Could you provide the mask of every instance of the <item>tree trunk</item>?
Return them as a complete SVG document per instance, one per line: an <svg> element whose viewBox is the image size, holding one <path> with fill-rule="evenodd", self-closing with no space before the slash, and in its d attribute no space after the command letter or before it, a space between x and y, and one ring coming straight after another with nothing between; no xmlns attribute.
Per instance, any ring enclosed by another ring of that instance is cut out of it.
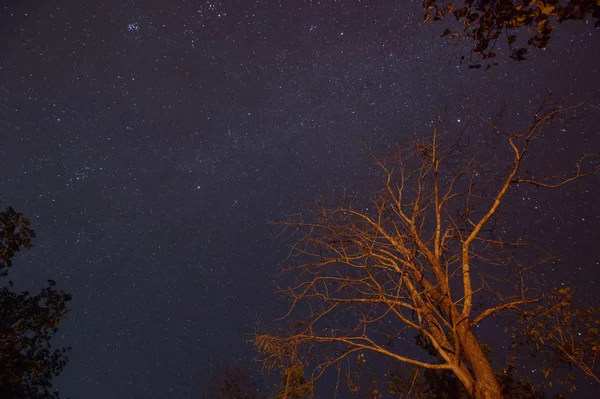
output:
<svg viewBox="0 0 600 399"><path fill-rule="evenodd" d="M474 380L474 386L470 394L476 399L503 399L502 392L495 375L487 359L476 338L469 327L459 328L459 332L460 342L467 361L470 364Z"/></svg>

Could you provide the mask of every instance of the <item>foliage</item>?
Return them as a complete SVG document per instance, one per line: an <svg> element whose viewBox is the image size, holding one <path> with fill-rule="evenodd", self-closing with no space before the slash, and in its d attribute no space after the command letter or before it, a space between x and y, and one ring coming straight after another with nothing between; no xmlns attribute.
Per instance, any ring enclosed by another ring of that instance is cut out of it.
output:
<svg viewBox="0 0 600 399"><path fill-rule="evenodd" d="M66 315L69 310L66 305L72 296L55 289L55 283L49 279L49 286L33 297L27 291L19 294L11 292L6 286L0 290L0 398L58 398L58 393L51 391L51 381L53 377L59 375L66 364L68 348L54 349L51 344L52 335L56 333L58 324Z"/></svg>
<svg viewBox="0 0 600 399"><path fill-rule="evenodd" d="M552 31L557 28L557 23L573 20L585 20L591 16L597 20L595 26L600 28L600 0L571 0L561 4L560 0L466 0L455 2L448 0L423 0L423 7L426 11L424 22L441 20L451 16L456 20L457 25L446 28L442 35L448 38L450 43L456 46L462 41L466 39L473 43L466 61L470 64L470 68L482 68L482 60L486 65L486 69L498 63L494 61L500 40L506 41L512 59L520 61L526 59L527 48L519 45L520 28L526 28L530 35L527 40L527 45L539 49L548 48ZM461 55L461 60L465 60L465 55Z"/></svg>
<svg viewBox="0 0 600 399"><path fill-rule="evenodd" d="M262 397L259 393L258 384L254 381L240 368L225 368L214 373L209 382L203 397L207 399L257 399Z"/></svg>
<svg viewBox="0 0 600 399"><path fill-rule="evenodd" d="M547 398L544 392L536 388L532 383L517 375L517 369L514 358L510 358L508 366L502 369L498 374L498 379L502 389L502 393L505 398L539 399Z"/></svg>
<svg viewBox="0 0 600 399"><path fill-rule="evenodd" d="M51 343L51 338L58 330L58 325L68 312L67 303L71 300L71 296L60 290L55 290L56 282L49 280L49 285L35 296L27 292L15 293L10 290L12 283L0 289L0 397L9 399L51 399L58 398L58 393L52 390L52 378L60 374L66 364L68 348L54 349ZM15 254L22 247L31 248L31 239L36 236L29 226L29 221L10 207L0 213L0 275L6 276Z"/></svg>
<svg viewBox="0 0 600 399"><path fill-rule="evenodd" d="M389 393L403 397L408 397L416 399L469 399L470 397L464 387L452 372L445 370L436 370L424 369L416 366L414 367L409 367L393 369L386 374L387 389Z"/></svg>
<svg viewBox="0 0 600 399"><path fill-rule="evenodd" d="M30 223L28 219L24 217L21 213L17 213L12 207L7 207L4 211L0 212L0 276L6 276L8 272L8 267L12 266L12 259L16 252L20 251L20 247L31 248L31 239L35 238L35 233L29 227Z"/></svg>
<svg viewBox="0 0 600 399"><path fill-rule="evenodd" d="M540 370L546 379L557 370L566 366L569 371L565 377L558 380L561 384L568 384L572 391L576 389L573 383L575 375L570 371L574 368L578 368L587 376L600 383L600 308L583 306L580 301L573 303L573 291L568 288L555 288L546 293L542 301L534 310L526 312L521 320L521 327L513 329L514 346L522 348L527 347L531 348L531 354L536 357L541 364Z"/></svg>

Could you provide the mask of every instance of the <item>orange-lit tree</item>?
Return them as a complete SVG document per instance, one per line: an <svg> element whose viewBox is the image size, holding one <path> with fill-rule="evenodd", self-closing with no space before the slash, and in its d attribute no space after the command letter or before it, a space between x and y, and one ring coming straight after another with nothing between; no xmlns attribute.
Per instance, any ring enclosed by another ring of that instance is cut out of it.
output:
<svg viewBox="0 0 600 399"><path fill-rule="evenodd" d="M498 136L489 145L475 149L441 133L439 124L434 125L431 137L398 148L392 156L385 159L373 158L383 174L382 186L369 207L355 206L345 193L338 206L330 207L320 200L312 213L295 215L283 223L294 238L290 258L296 260L283 271L293 279L277 287L290 300L290 308L284 318L290 321L289 328L255 335L255 344L268 368L301 363L305 370L312 370L311 381L317 381L330 366L339 366L354 357L361 361L372 355L379 355L427 369L450 371L458 378L470 395L476 398L502 398L500 385L475 331L476 326L502 311L518 310L537 301L539 287L531 266L544 261L527 256L518 260L514 251L536 249L525 244L521 237L506 241L497 230L508 222L501 217L501 206L516 185L531 185L547 189L555 189L596 172L599 167L597 156L583 155L572 174L532 179L522 170L531 148L547 125L586 107L582 104L536 115L531 126L520 133L503 133L489 120L481 120L493 127ZM413 355L406 345L393 345L394 341L409 336L410 331L422 338L441 362Z"/></svg>

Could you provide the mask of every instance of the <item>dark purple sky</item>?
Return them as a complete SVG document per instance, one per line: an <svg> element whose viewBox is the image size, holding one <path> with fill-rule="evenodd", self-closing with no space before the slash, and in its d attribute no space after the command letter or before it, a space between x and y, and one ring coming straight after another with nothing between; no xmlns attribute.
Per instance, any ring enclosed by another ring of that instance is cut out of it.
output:
<svg viewBox="0 0 600 399"><path fill-rule="evenodd" d="M501 64L486 72L459 67L440 35L444 25L423 24L420 2L376 1L105 1L6 1L0 8L0 188L2 203L28 215L37 234L33 249L17 255L11 277L19 289L36 289L49 277L73 295L71 318L60 326L61 342L73 347L69 363L57 385L63 395L75 398L196 398L213 365L236 363L253 355L247 340L257 318L270 319L282 309L273 305L271 278L287 251L268 221L278 219L335 186L366 187L373 172L364 150L365 139L380 147L429 131L432 122L448 106L458 131L471 105L482 115L493 115L506 101L511 104L507 126L520 127L550 91L566 104L583 101L600 102L600 33L587 23L567 23L558 28L548 49L532 54L529 61L517 63L500 53ZM510 197L510 209L519 209L514 223L557 250L563 260L545 274L554 281L579 287L586 300L598 304L600 213L598 176L558 193L527 193ZM580 152L600 152L599 113L541 141L534 159L540 167L560 168L571 165ZM546 208L549 203L561 210L561 220Z"/></svg>

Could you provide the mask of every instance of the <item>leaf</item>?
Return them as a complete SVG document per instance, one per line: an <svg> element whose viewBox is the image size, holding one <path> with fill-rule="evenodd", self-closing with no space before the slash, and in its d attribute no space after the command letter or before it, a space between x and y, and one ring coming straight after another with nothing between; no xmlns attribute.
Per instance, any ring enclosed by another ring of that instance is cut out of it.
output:
<svg viewBox="0 0 600 399"><path fill-rule="evenodd" d="M426 9L430 9L434 8L434 4L436 0L427 0L423 2L423 7Z"/></svg>
<svg viewBox="0 0 600 399"><path fill-rule="evenodd" d="M426 13L424 16L424 23L426 23L430 20L431 16L429 13Z"/></svg>
<svg viewBox="0 0 600 399"><path fill-rule="evenodd" d="M553 5L544 5L541 9L542 14L546 15L550 15L555 8L555 6Z"/></svg>
<svg viewBox="0 0 600 399"><path fill-rule="evenodd" d="M546 41L544 42L542 42L535 47L539 50L541 50L546 49L549 45L550 44Z"/></svg>
<svg viewBox="0 0 600 399"><path fill-rule="evenodd" d="M449 35L451 32L451 30L447 28L448 29L445 29L441 36L443 37Z"/></svg>
<svg viewBox="0 0 600 399"><path fill-rule="evenodd" d="M516 40L516 36L514 35L512 35L508 37L508 43L509 45L514 43Z"/></svg>
<svg viewBox="0 0 600 399"><path fill-rule="evenodd" d="M464 8L461 8L454 10L453 14L454 14L456 19L458 20L463 17L467 15L468 11L467 8L463 7Z"/></svg>
<svg viewBox="0 0 600 399"><path fill-rule="evenodd" d="M551 368L544 368L541 370L544 377L547 378L550 374L552 370Z"/></svg>
<svg viewBox="0 0 600 399"><path fill-rule="evenodd" d="M547 27L548 21L549 20L546 19L539 21L536 28L537 33L541 35Z"/></svg>
<svg viewBox="0 0 600 399"><path fill-rule="evenodd" d="M510 57L512 59L519 61L526 60L527 58L523 56L527 53L527 49L525 48L518 48L520 49L515 49Z"/></svg>

